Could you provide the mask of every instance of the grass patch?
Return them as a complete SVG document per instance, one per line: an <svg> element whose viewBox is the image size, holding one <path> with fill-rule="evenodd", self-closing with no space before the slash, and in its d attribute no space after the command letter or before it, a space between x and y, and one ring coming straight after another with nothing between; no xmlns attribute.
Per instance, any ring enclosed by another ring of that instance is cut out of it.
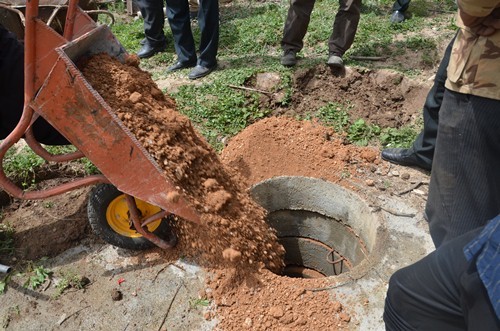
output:
<svg viewBox="0 0 500 331"><path fill-rule="evenodd" d="M9 255L13 253L14 251L14 240L13 235L14 237L15 230L13 226L7 223L8 224L1 223L0 226L0 255Z"/></svg>

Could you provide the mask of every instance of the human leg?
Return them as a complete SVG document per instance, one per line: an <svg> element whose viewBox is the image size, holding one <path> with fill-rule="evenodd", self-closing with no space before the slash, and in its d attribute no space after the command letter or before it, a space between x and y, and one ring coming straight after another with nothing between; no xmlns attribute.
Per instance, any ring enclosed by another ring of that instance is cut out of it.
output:
<svg viewBox="0 0 500 331"><path fill-rule="evenodd" d="M145 41L141 50L137 53L140 58L147 58L166 49L166 38L163 30L164 23L163 0L138 0L138 5L144 20L143 26L144 24Z"/></svg>
<svg viewBox="0 0 500 331"><path fill-rule="evenodd" d="M396 0L393 5L392 10L394 11L405 12L409 7L411 0Z"/></svg>
<svg viewBox="0 0 500 331"><path fill-rule="evenodd" d="M450 330L493 330L498 328L498 321L485 288L478 274L474 259L468 262L465 258L463 248L474 238L479 234L482 228L478 228L460 236L449 242L416 263L398 271L391 277L384 310L384 320L387 331L398 330ZM474 328L480 323L482 327Z"/></svg>
<svg viewBox="0 0 500 331"><path fill-rule="evenodd" d="M351 47L354 40L360 18L361 0L340 0L339 8L334 21L332 34L329 39L329 51L330 55L334 55L342 57L347 50Z"/></svg>
<svg viewBox="0 0 500 331"><path fill-rule="evenodd" d="M446 49L436 73L433 85L427 95L423 108L423 113L424 125L422 130L415 140L411 148L406 149L398 148L387 149L382 152L383 159L397 164L411 166L416 166L427 170L431 170L432 163L435 147L439 118L439 110L441 106L445 88L445 83L447 76L447 67L449 62L451 51L455 38L452 38Z"/></svg>
<svg viewBox="0 0 500 331"><path fill-rule="evenodd" d="M208 68L216 67L216 58L218 49L219 35L219 5L218 0L199 0L199 9L198 20L201 33L200 44L200 54L198 60L198 65Z"/></svg>
<svg viewBox="0 0 500 331"><path fill-rule="evenodd" d="M307 31L308 25L310 21L310 16L314 6L315 0L291 0L290 5L284 27L283 37L281 43L282 48L284 52L290 51L299 52L303 47L303 39Z"/></svg>
<svg viewBox="0 0 500 331"><path fill-rule="evenodd" d="M436 247L449 240L470 230L484 225L485 221L492 218L500 213L500 173L498 169L500 158L500 101L471 95L467 95L446 90L440 112L439 126L428 197L425 213L428 221L432 238Z"/></svg>
<svg viewBox="0 0 500 331"><path fill-rule="evenodd" d="M174 44L179 63L185 65L189 64L190 65L196 63L197 58L194 40L192 33L189 14L189 6L187 0L166 0L167 8L167 16L174 40Z"/></svg>

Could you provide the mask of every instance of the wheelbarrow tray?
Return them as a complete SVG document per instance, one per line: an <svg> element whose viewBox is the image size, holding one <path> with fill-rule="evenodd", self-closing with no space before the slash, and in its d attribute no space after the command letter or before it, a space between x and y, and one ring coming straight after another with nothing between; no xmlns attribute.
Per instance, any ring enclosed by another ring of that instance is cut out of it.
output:
<svg viewBox="0 0 500 331"><path fill-rule="evenodd" d="M38 39L62 45L52 48L54 52L49 52L37 62L37 70L42 70L37 75L36 87L41 86L31 104L32 108L41 115L89 159L113 185L123 192L157 206L184 219L196 221L200 218L186 200L182 198L176 201L169 201L168 193L178 190L164 175L163 171L134 136L115 114L103 98L97 93L83 76L75 64L80 60L91 55L105 52L123 63L127 54L106 25L102 25L92 29L80 29L81 36L69 42L53 34L51 38ZM43 73L50 62L54 63L49 72ZM37 34L44 34L43 27ZM47 76L43 82L38 78ZM52 49L48 44L47 49Z"/></svg>

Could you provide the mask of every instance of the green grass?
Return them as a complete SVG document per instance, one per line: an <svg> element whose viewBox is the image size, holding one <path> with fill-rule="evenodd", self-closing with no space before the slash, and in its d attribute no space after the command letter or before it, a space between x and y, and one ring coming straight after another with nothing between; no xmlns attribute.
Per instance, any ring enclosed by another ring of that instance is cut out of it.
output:
<svg viewBox="0 0 500 331"><path fill-rule="evenodd" d="M36 173L46 161L31 150L28 146L24 146L21 150L16 150L12 148L8 150L4 158L3 164L3 168L7 176L17 182L25 189L31 188L37 181ZM79 164L78 168L82 168L83 173L87 175L99 173L98 169L86 158L82 158L74 161L74 164ZM74 146L69 145L67 146L45 146L48 152L55 155L60 154L64 154L76 151Z"/></svg>
<svg viewBox="0 0 500 331"><path fill-rule="evenodd" d="M42 259L36 263L28 263L26 270L26 275L29 278L24 282L23 287L31 289L36 289L46 282L52 275L52 271L45 268L42 264L45 259Z"/></svg>
<svg viewBox="0 0 500 331"><path fill-rule="evenodd" d="M13 253L14 251L14 240L13 236L15 232L15 231L14 227L7 223L0 223L0 255L9 255Z"/></svg>

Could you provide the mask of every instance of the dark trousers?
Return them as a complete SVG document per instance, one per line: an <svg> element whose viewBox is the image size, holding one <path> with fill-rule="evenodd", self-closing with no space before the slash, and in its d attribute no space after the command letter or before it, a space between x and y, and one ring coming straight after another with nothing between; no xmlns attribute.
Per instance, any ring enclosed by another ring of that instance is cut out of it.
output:
<svg viewBox="0 0 500 331"><path fill-rule="evenodd" d="M392 10L395 11L405 12L408 8L411 1L412 0L396 0L393 5L393 6Z"/></svg>
<svg viewBox="0 0 500 331"><path fill-rule="evenodd" d="M24 106L24 47L17 39L15 35L9 32L0 24L0 126L0 139L6 138L14 129L20 120ZM64 145L70 143L44 119L40 116L32 126L35 138L41 143L49 145Z"/></svg>
<svg viewBox="0 0 500 331"><path fill-rule="evenodd" d="M136 0L144 20L144 31L147 41L153 47L166 45L166 38L164 32L164 13L163 8L164 0Z"/></svg>
<svg viewBox="0 0 500 331"><path fill-rule="evenodd" d="M167 0L167 16L172 31L176 53L178 57L178 61L182 63L193 63L197 62L197 64L206 67L213 67L217 63L216 58L218 49L219 35L219 5L218 0L200 0L199 4L198 19L198 23L201 33L199 52L199 56L197 61L196 49L191 27L190 21L188 0Z"/></svg>
<svg viewBox="0 0 500 331"><path fill-rule="evenodd" d="M470 262L466 261L463 250L466 245L481 232L482 228L478 228L459 237L442 246L418 262L394 273L390 280L384 310L384 322L388 331L395 331L416 330L429 331L482 330L500 330L500 324L484 286L478 274L474 259Z"/></svg>
<svg viewBox="0 0 500 331"><path fill-rule="evenodd" d="M436 247L447 241L471 230L484 225L486 220L491 219L500 213L500 173L499 169L500 159L500 101L481 97L454 92L446 89L439 115L439 125L425 214L429 224L430 233Z"/></svg>
<svg viewBox="0 0 500 331"><path fill-rule="evenodd" d="M448 45L446 49L440 64L436 73L433 85L428 94L423 109L423 115L424 125L423 129L416 139L413 144L412 149L417 158L431 168L433 159L436 141L439 119L439 112L442 102L445 89L445 82L447 78L447 67L450 59L451 51L455 38L453 38Z"/></svg>
<svg viewBox="0 0 500 331"><path fill-rule="evenodd" d="M333 30L329 40L329 53L341 56L350 48L354 40L360 17L361 0L340 0L340 5L333 24ZM303 48L303 39L307 31L310 20L310 16L316 0L291 0L289 9L284 28L283 38L281 43L282 48L285 52L290 50L298 52Z"/></svg>

